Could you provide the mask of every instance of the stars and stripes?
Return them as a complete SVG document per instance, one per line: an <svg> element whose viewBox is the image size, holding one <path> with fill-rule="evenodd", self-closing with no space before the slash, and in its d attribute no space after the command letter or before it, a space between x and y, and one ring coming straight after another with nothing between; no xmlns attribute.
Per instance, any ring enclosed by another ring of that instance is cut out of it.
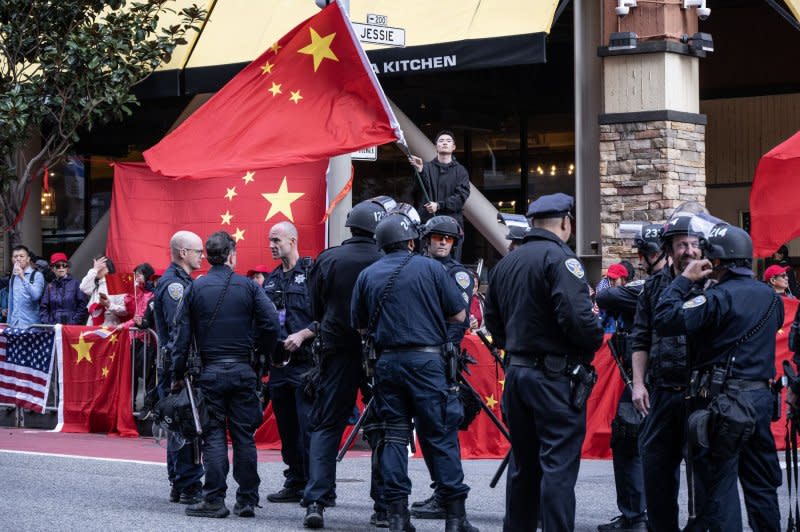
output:
<svg viewBox="0 0 800 532"><path fill-rule="evenodd" d="M21 329L5 328L0 333L0 402L15 404L24 408L44 412L50 385L54 356L54 330Z"/></svg>

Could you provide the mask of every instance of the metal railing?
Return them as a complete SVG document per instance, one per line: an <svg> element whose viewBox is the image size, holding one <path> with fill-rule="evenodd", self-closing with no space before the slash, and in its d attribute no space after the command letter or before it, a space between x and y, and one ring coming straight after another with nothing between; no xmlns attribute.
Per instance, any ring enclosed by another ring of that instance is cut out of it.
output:
<svg viewBox="0 0 800 532"><path fill-rule="evenodd" d="M147 394L148 372L155 372L154 386L158 386L158 377L156 369L156 360L158 356L159 347L157 333L152 329L144 329L130 328L131 347L130 351L131 357L131 407L134 417L139 418L144 411L137 409L137 391L136 381L139 376L136 370L136 353L137 345L141 345L142 352L141 365L141 375L143 383L142 404L142 408L144 405L144 398ZM153 359L150 360L149 354L152 346ZM152 361L152 366L148 363Z"/></svg>

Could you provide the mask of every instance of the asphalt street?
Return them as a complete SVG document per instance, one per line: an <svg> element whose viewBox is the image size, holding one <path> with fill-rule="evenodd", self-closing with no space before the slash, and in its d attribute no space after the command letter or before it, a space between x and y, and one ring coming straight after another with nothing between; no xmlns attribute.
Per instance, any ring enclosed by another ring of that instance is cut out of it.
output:
<svg viewBox="0 0 800 532"><path fill-rule="evenodd" d="M169 488L163 463L102 458L93 458L0 450L0 477L3 485L0 521L3 530L47 531L58 530L104 531L143 530L225 530L261 528L272 531L301 531L304 509L295 504L276 504L267 502L265 496L281 486L283 464L276 460L260 462L262 508L257 509L255 519L243 519L232 516L222 520L185 517L182 506L167 501ZM369 459L363 456L346 457L339 466L337 476L338 506L325 511L326 530L361 531L375 530L367 523L373 507L369 496ZM577 515L576 530L589 531L616 514L613 474L610 461L584 460L582 464L577 489ZM501 530L504 507L504 479L496 490L488 486L499 460L464 460L466 480L472 487L467 505L470 519L483 532ZM410 468L414 488L412 501L429 496L428 475L422 459L411 459ZM414 524L420 532L443 530L443 522L415 520ZM228 507L233 507L235 482L229 477ZM788 503L784 486L780 492L784 523ZM681 498L685 509L685 490Z"/></svg>

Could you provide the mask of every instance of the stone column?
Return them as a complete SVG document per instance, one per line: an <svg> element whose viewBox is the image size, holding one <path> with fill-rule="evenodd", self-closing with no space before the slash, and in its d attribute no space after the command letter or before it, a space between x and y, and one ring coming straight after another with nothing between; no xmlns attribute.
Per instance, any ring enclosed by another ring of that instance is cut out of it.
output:
<svg viewBox="0 0 800 532"><path fill-rule="evenodd" d="M598 51L603 60L603 112L599 117L600 235L603 268L633 255L630 243L620 240L618 228L621 221L663 222L679 204L685 201L705 202L705 116L699 113L699 59L706 56L686 39L697 32L697 15L694 9L683 9L681 3L641 2L622 18L615 14L616 0L603 0L603 44L610 44L611 32L634 32L637 37L632 46L601 46Z"/></svg>

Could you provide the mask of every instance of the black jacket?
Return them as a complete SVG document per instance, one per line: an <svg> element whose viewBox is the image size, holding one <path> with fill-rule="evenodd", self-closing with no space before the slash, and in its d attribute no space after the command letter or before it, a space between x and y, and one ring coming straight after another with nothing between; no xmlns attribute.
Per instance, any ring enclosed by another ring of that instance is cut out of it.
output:
<svg viewBox="0 0 800 532"><path fill-rule="evenodd" d="M450 216L456 219L463 228L463 207L470 193L470 185L469 176L465 168L453 158L449 164L440 163L437 159L424 163L421 174L423 182L431 200L439 204L439 210L434 214ZM427 201L424 194L420 193L421 197L419 212L423 222L434 216L426 211L423 206Z"/></svg>
<svg viewBox="0 0 800 532"><path fill-rule="evenodd" d="M572 250L550 231L534 228L530 232L523 245L504 257L491 272L484 317L486 325L498 343L510 353L525 356L559 354L587 363L591 362L603 339L603 331L594 312L583 268Z"/></svg>

